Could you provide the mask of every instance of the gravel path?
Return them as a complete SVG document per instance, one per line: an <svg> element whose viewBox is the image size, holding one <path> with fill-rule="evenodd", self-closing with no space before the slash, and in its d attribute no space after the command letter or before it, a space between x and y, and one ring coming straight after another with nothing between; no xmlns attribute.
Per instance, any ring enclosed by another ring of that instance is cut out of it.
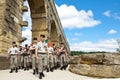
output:
<svg viewBox="0 0 120 80"><path fill-rule="evenodd" d="M44 72L45 73L45 77L41 80L102 80L100 79L94 78L85 76L81 76L81 75L74 74L68 71L69 70L64 71L58 70L53 71L55 72L48 72L50 73ZM27 71L19 70L19 72L17 73L13 72L15 73L9 73L10 70L0 70L0 80L40 80L38 77L38 75L32 75L32 70ZM109 79L105 78L107 79L101 79L104 80L120 80L120 78Z"/></svg>

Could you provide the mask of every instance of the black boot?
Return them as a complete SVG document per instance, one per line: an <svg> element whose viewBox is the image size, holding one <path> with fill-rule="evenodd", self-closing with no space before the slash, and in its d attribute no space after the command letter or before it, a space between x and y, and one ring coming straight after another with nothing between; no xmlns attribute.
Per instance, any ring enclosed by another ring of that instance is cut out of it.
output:
<svg viewBox="0 0 120 80"><path fill-rule="evenodd" d="M64 66L63 66L59 69L62 70L63 70Z"/></svg>
<svg viewBox="0 0 120 80"><path fill-rule="evenodd" d="M35 68L33 71L33 75L35 75Z"/></svg>
<svg viewBox="0 0 120 80"><path fill-rule="evenodd" d="M65 67L65 71L67 69L68 65L68 63Z"/></svg>
<svg viewBox="0 0 120 80"><path fill-rule="evenodd" d="M50 68L50 71L53 72L53 68Z"/></svg>
<svg viewBox="0 0 120 80"><path fill-rule="evenodd" d="M16 68L15 72L17 73L18 72L18 68Z"/></svg>
<svg viewBox="0 0 120 80"><path fill-rule="evenodd" d="M13 71L13 69L10 69L12 70L8 73L12 73Z"/></svg>
<svg viewBox="0 0 120 80"><path fill-rule="evenodd" d="M36 68L36 74L38 74L38 68Z"/></svg>
<svg viewBox="0 0 120 80"><path fill-rule="evenodd" d="M55 65L54 67L55 71L57 68Z"/></svg>
<svg viewBox="0 0 120 80"><path fill-rule="evenodd" d="M19 69L21 69L20 65L18 68Z"/></svg>
<svg viewBox="0 0 120 80"><path fill-rule="evenodd" d="M41 73L42 77L46 77L45 76L43 72Z"/></svg>
<svg viewBox="0 0 120 80"><path fill-rule="evenodd" d="M46 72L49 72L49 68L46 68Z"/></svg>
<svg viewBox="0 0 120 80"><path fill-rule="evenodd" d="M24 71L26 71L26 67L24 67Z"/></svg>
<svg viewBox="0 0 120 80"><path fill-rule="evenodd" d="M63 68L65 71L67 67L65 66L63 66Z"/></svg>
<svg viewBox="0 0 120 80"><path fill-rule="evenodd" d="M42 73L39 73L39 79L42 79Z"/></svg>
<svg viewBox="0 0 120 80"><path fill-rule="evenodd" d="M29 70L29 66L27 66L27 70Z"/></svg>

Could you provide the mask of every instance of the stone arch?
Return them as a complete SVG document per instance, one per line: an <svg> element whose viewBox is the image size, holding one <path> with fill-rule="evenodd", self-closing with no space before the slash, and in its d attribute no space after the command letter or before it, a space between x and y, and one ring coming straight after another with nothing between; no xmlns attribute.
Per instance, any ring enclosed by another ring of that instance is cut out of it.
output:
<svg viewBox="0 0 120 80"><path fill-rule="evenodd" d="M58 34L59 34L57 28L57 27L54 21L52 21L51 23L50 30L51 28L50 33L50 34L49 38L51 42L57 45L59 45L59 41Z"/></svg>
<svg viewBox="0 0 120 80"><path fill-rule="evenodd" d="M46 8L45 1L43 0L28 0L29 5L31 14L32 26L32 38L35 37L39 38L40 33L41 34L43 34L47 35L48 33L47 27L46 14Z"/></svg>
<svg viewBox="0 0 120 80"><path fill-rule="evenodd" d="M45 13L46 12L45 9L45 5L43 4L45 4L44 0L28 0L28 1L32 15L34 13Z"/></svg>

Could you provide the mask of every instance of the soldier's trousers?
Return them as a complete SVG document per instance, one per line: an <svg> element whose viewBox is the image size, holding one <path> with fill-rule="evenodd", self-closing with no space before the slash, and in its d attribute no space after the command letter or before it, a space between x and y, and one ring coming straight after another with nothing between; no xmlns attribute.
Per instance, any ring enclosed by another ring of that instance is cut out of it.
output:
<svg viewBox="0 0 120 80"><path fill-rule="evenodd" d="M28 56L24 56L24 67L28 67L29 65L29 57Z"/></svg>
<svg viewBox="0 0 120 80"><path fill-rule="evenodd" d="M24 56L22 54L20 58L21 65L23 68L24 64Z"/></svg>
<svg viewBox="0 0 120 80"><path fill-rule="evenodd" d="M60 57L60 67L62 67L66 65L66 58L65 54L61 54Z"/></svg>
<svg viewBox="0 0 120 80"><path fill-rule="evenodd" d="M43 72L44 67L48 68L48 58L46 53L39 53L38 56L39 57L38 60L38 69L39 73Z"/></svg>
<svg viewBox="0 0 120 80"><path fill-rule="evenodd" d="M36 58L35 54L32 54L32 69L35 69L36 67Z"/></svg>
<svg viewBox="0 0 120 80"><path fill-rule="evenodd" d="M15 53L15 55L11 55L10 57L10 61L11 69L15 68L13 67L18 67L18 57Z"/></svg>
<svg viewBox="0 0 120 80"><path fill-rule="evenodd" d="M49 67L52 68L54 67L54 59L53 61L54 57L52 53L50 53L49 56Z"/></svg>
<svg viewBox="0 0 120 80"><path fill-rule="evenodd" d="M57 65L57 56L55 55L53 55L53 62L55 68Z"/></svg>
<svg viewBox="0 0 120 80"><path fill-rule="evenodd" d="M19 58L18 60L18 67L22 66L21 65L21 62Z"/></svg>

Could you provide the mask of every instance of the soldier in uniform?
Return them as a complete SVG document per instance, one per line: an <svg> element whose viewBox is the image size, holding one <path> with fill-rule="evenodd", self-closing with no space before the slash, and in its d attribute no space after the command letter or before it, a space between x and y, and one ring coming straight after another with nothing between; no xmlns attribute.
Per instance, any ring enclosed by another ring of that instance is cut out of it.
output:
<svg viewBox="0 0 120 80"><path fill-rule="evenodd" d="M56 54L57 66L58 69L60 66L60 55L61 49L58 45L55 52L56 52Z"/></svg>
<svg viewBox="0 0 120 80"><path fill-rule="evenodd" d="M61 68L59 69L64 70L62 69L66 70L67 61L66 60L67 56L66 47L65 48L64 43L61 43L60 52L59 54L60 58L60 66Z"/></svg>
<svg viewBox="0 0 120 80"><path fill-rule="evenodd" d="M24 60L24 71L27 70L29 70L29 49L27 44L26 44L23 50Z"/></svg>
<svg viewBox="0 0 120 80"><path fill-rule="evenodd" d="M49 59L49 67L51 72L53 72L54 68L54 66L53 55L54 51L52 45L52 43L50 41L48 44L48 49L49 57L48 61Z"/></svg>
<svg viewBox="0 0 120 80"><path fill-rule="evenodd" d="M53 59L54 69L57 69L57 50L55 44L52 44L53 52Z"/></svg>
<svg viewBox="0 0 120 80"><path fill-rule="evenodd" d="M24 68L24 47L20 48L22 49L20 52L21 58L20 56L21 66L23 70Z"/></svg>
<svg viewBox="0 0 120 80"><path fill-rule="evenodd" d="M10 73L12 73L15 68L16 74L18 71L18 56L19 50L16 46L16 42L12 42L12 46L11 49L10 47L8 51L10 59L10 63L11 69Z"/></svg>
<svg viewBox="0 0 120 80"><path fill-rule="evenodd" d="M30 48L30 52L32 56L32 64L33 74L34 76L36 72L38 74L37 61L36 62L35 51L38 40L37 42L37 38L33 38L33 44L31 44Z"/></svg>
<svg viewBox="0 0 120 80"><path fill-rule="evenodd" d="M38 67L39 75L39 79L43 79L41 78L45 76L43 72L43 66L46 67L47 71L48 69L48 60L49 54L47 50L48 46L47 47L47 43L45 43L45 35L40 35L40 40L37 44L35 52L36 52L36 57L38 61Z"/></svg>
<svg viewBox="0 0 120 80"><path fill-rule="evenodd" d="M19 53L18 65L19 69L21 69L22 65L21 60L21 56L22 46L19 46L19 51L20 55Z"/></svg>

